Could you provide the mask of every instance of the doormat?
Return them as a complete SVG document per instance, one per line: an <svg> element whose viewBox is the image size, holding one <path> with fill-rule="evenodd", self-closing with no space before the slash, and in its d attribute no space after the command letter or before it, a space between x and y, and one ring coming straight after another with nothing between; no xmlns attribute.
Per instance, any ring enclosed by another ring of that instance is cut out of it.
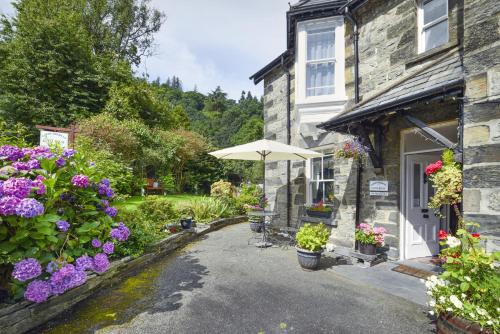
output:
<svg viewBox="0 0 500 334"><path fill-rule="evenodd" d="M426 270L418 269L405 265L399 265L391 270L393 270L393 271L409 275L415 277L425 279L433 275L435 275L435 273Z"/></svg>

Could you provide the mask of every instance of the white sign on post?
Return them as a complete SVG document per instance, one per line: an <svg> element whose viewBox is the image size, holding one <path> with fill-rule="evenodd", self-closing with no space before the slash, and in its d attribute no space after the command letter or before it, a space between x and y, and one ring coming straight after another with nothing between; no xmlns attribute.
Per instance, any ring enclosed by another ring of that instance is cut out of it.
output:
<svg viewBox="0 0 500 334"><path fill-rule="evenodd" d="M56 145L64 149L64 148L68 148L69 144L69 134L67 133L59 132L55 132L43 130L40 130L40 146L46 147L50 147L51 146Z"/></svg>
<svg viewBox="0 0 500 334"><path fill-rule="evenodd" d="M388 196L388 181L381 181L377 180L375 181L370 181L370 185L369 188L370 192L370 196Z"/></svg>

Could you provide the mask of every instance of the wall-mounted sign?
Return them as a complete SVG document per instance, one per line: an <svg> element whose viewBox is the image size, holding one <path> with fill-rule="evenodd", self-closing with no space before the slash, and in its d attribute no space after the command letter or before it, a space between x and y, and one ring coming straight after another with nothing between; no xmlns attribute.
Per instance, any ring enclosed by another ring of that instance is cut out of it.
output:
<svg viewBox="0 0 500 334"><path fill-rule="evenodd" d="M388 196L388 181L384 181L377 180L373 181L370 181L369 189L370 191L370 196Z"/></svg>
<svg viewBox="0 0 500 334"><path fill-rule="evenodd" d="M62 148L67 148L69 145L69 135L68 133L58 132L54 132L50 131L40 130L40 146L46 147L50 147L51 146L56 145Z"/></svg>

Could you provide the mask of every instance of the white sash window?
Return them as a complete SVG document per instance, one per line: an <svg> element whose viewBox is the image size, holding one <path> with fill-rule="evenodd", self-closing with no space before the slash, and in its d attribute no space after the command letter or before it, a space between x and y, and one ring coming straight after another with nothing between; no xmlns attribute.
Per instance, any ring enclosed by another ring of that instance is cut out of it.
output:
<svg viewBox="0 0 500 334"><path fill-rule="evenodd" d="M440 46L447 43L449 39L449 30L448 7L448 0L422 0L418 9L419 33L419 52L421 53Z"/></svg>

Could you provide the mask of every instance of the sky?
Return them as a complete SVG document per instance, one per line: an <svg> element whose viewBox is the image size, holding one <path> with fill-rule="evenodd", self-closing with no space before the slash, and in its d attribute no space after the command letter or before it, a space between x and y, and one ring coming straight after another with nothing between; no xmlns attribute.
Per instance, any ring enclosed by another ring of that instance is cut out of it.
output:
<svg viewBox="0 0 500 334"><path fill-rule="evenodd" d="M167 19L155 39L154 55L146 59L135 71L140 76L147 74L152 81L158 77L163 81L174 75L180 78L185 90L191 90L196 86L197 90L203 93L210 92L220 85L230 98L238 99L242 90L251 91L253 95L259 96L263 94L262 84L256 86L248 78L284 51L286 46L286 12L289 0L152 0L152 6L165 13ZM0 13L12 15L11 0L0 0Z"/></svg>

